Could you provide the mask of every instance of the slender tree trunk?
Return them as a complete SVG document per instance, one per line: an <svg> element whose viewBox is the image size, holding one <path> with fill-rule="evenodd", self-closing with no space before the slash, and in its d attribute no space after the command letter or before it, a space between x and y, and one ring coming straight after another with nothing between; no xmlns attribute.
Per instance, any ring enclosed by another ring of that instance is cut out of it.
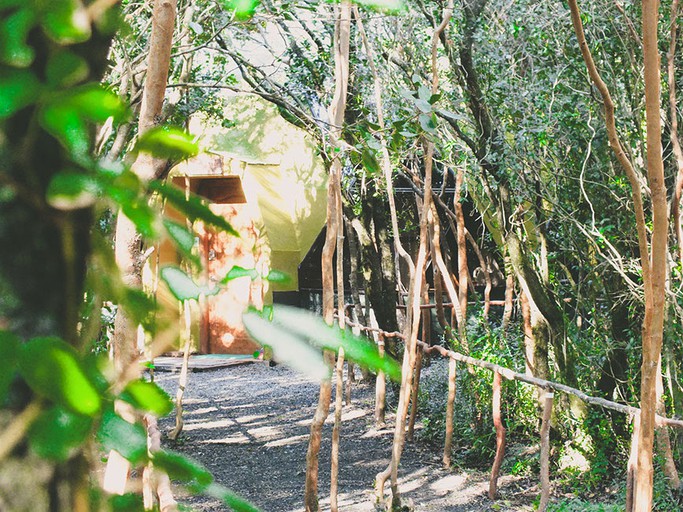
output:
<svg viewBox="0 0 683 512"><path fill-rule="evenodd" d="M492 468L489 489L489 498L493 500L497 498L497 486L499 473L503 461L506 444L506 430L503 424L501 412L502 376L499 372L493 372L493 379L492 412L494 425L496 432L496 451L494 461Z"/></svg>
<svg viewBox="0 0 683 512"><path fill-rule="evenodd" d="M422 350L417 350L414 375L410 400L411 402L406 437L407 441L412 442L414 433L414 427L416 419L418 407L419 386L420 384L423 354ZM422 340L426 343L430 344L431 332L431 309L424 309L422 312ZM429 304L429 287L425 276L423 276L423 283L422 300L424 304Z"/></svg>
<svg viewBox="0 0 683 512"><path fill-rule="evenodd" d="M683 266L683 229L681 223L681 201L683 189L683 151L678 136L678 108L676 96L675 63L675 59L677 39L677 23L679 7L678 0L673 0L671 4L670 18L671 22L670 35L670 43L667 61L667 72L669 96L670 138L673 152L675 156L678 170L672 203L672 215L674 223L674 230L678 246L678 257L679 261Z"/></svg>
<svg viewBox="0 0 683 512"><path fill-rule="evenodd" d="M345 112L349 73L350 5L349 0L343 0L335 9L334 57L335 61L335 92L328 111L331 122L330 138L332 148L339 148L341 133ZM337 224L339 216L337 210L341 205L338 199L340 193L341 163L339 152L332 150L333 157L328 185L327 232L322 258L323 304L323 315L326 322L332 326L334 319L334 271L332 259L336 246L339 226ZM322 429L329 412L331 393L331 382L328 377L321 384L318 404L311 426L306 462L305 494L304 499L306 511L311 512L319 510L318 497L318 479L319 453L322 435ZM334 363L334 354L326 353L326 359L330 366Z"/></svg>
<svg viewBox="0 0 683 512"><path fill-rule="evenodd" d="M653 477L653 448L657 402L657 377L661 356L667 272L667 250L668 216L661 143L660 90L660 61L657 31L659 2L655 0L642 0L643 26L643 47L647 140L647 173L652 205L652 231L650 261L651 267L650 282L645 281L645 314L642 345L643 357L641 372L641 422L638 443L638 465L635 482L635 511L649 511L652 507Z"/></svg>
<svg viewBox="0 0 683 512"><path fill-rule="evenodd" d="M417 339L420 317L420 296L423 274L426 262L428 225L431 212L432 176L434 145L433 141L427 141L426 146L424 192L423 206L420 224L420 242L415 270L409 291L409 305L405 333L405 345L402 370L402 379L397 410L391 460L388 468L376 476L376 489L379 500L383 499L384 484L387 477L391 475L391 485L392 493L391 506L392 510L400 510L401 504L398 482L398 468L404 445L405 431L405 425L407 414L417 347ZM432 39L432 93L435 94L438 90L437 57L437 46L440 35L446 29L453 13L453 0L449 0L448 5L444 7L442 21L434 31Z"/></svg>
<svg viewBox="0 0 683 512"><path fill-rule="evenodd" d="M152 21L148 65L138 123L138 137L156 125L161 116L170 64L173 31L176 14L176 0L155 0ZM138 288L142 286L141 271L144 263L142 255L142 240L133 223L120 211L117 218L115 240L116 246L115 250L116 262L121 270L124 283L128 286ZM120 374L126 371L137 357L137 325L119 309L115 318L113 341L115 365ZM146 181L157 177L159 162L146 153L141 153L131 168L140 178Z"/></svg>
<svg viewBox="0 0 683 512"><path fill-rule="evenodd" d="M339 348L336 367L335 410L331 454L331 469L330 500L331 512L338 512L338 486L340 431L341 431L342 409L344 350ZM341 189L341 168L339 168L336 187L336 221L337 227L336 262L337 297L337 309L339 328L345 330L345 294L344 255L344 230Z"/></svg>
<svg viewBox="0 0 683 512"><path fill-rule="evenodd" d="M513 308L514 290L515 281L513 268L508 254L506 254L504 265L506 281L505 296L505 301L502 324L503 331L506 332L511 320Z"/></svg>
<svg viewBox="0 0 683 512"><path fill-rule="evenodd" d="M183 349L183 358L181 370L178 381L178 386L177 390L175 407L176 411L176 423L174 428L168 435L169 439L176 440L182 431L184 426L183 415L183 397L188 382L189 360L191 348L191 315L190 304L187 300L182 302L184 325L184 329L183 336L184 340Z"/></svg>
<svg viewBox="0 0 683 512"><path fill-rule="evenodd" d="M554 393L547 390L542 390L542 404L543 402L540 438L540 470L541 492L539 507L539 512L545 512L549 503L550 493L549 463L550 447L549 432L550 434L550 422L552 415Z"/></svg>
<svg viewBox="0 0 683 512"><path fill-rule="evenodd" d="M450 468L451 462L454 418L453 418L456 393L457 363L455 359L449 358L448 389L445 425L445 436L444 451L442 460L443 464L446 469Z"/></svg>
<svg viewBox="0 0 683 512"><path fill-rule="evenodd" d="M359 285L358 280L359 276L358 261L360 257L358 246L358 241L353 227L347 215L344 216L346 235L348 241L350 266L349 281L355 316L357 322L364 326L369 325L360 300ZM366 382L372 380L372 374L366 367L361 367L362 377ZM351 363L349 363L349 373L352 373ZM350 388L351 379L349 379L348 385ZM351 392L347 391L347 396Z"/></svg>
<svg viewBox="0 0 683 512"><path fill-rule="evenodd" d="M466 322L467 316L468 286L469 278L469 274L467 258L466 232L464 215L461 200L461 190L464 179L464 175L463 166L458 166L456 177L455 191L453 200L456 217L458 258L458 278L459 284L458 295L460 307L464 321ZM482 270L487 271L484 267Z"/></svg>

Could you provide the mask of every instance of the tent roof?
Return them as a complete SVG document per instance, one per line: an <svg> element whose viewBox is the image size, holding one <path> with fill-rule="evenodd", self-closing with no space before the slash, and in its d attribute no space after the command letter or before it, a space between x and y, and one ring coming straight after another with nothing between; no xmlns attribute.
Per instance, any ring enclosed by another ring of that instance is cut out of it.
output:
<svg viewBox="0 0 683 512"><path fill-rule="evenodd" d="M271 267L290 273L296 280L297 269L325 223L326 205L326 172L315 145L306 133L283 119L272 105L253 95L240 95L226 99L225 117L235 122L227 128L209 120L191 120L190 131L200 136L202 146L210 151L176 166L171 172L172 176L198 178L239 177L248 204L255 205L271 249Z"/></svg>

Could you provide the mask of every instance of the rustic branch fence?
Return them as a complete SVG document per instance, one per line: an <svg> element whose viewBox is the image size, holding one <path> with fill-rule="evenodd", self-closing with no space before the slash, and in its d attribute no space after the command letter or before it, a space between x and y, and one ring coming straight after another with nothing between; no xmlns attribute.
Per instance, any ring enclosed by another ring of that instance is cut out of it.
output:
<svg viewBox="0 0 683 512"><path fill-rule="evenodd" d="M540 512L546 511L550 496L549 457L550 450L549 433L555 391L575 396L588 404L628 415L636 429L639 423L639 408L588 395L580 390L566 385L516 372L508 368L482 360L473 358L441 346L432 346L422 341L418 341L418 345L425 354L437 353L442 356L449 359L449 388L447 405L446 434L443 461L446 466L450 466L450 458L453 426L452 417L454 408L456 363L459 362L489 370L494 373L492 407L494 426L496 430L496 453L491 472L489 491L489 497L495 500L497 493L497 482L505 448L505 429L502 422L501 409L501 397L502 378L534 386L541 390L540 465L540 481L541 491L539 507ZM377 328L364 326L358 323L347 321L348 326L366 333L376 333L378 337L377 343L382 349L386 338L406 339L402 332L390 332ZM378 390L375 398L383 404L376 403L376 412L381 410L381 414L376 413L376 419L380 418L384 423L384 398L385 384L384 375L379 375L377 381ZM656 425L674 428L683 428L683 420L673 419L656 414ZM628 471L627 487L631 486L632 471ZM627 512L632 509L627 502ZM425 307L435 307L428 303Z"/></svg>

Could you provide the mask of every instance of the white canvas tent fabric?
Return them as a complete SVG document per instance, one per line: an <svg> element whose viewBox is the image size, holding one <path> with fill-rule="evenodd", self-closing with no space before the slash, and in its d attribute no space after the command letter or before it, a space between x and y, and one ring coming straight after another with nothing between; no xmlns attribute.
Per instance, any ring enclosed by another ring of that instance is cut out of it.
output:
<svg viewBox="0 0 683 512"><path fill-rule="evenodd" d="M235 95L226 98L225 121L221 124L214 120L192 119L189 130L200 138L200 146L222 157L222 169L207 169L206 158L192 159L177 166L170 172L176 176L240 175L247 202L252 208L255 219L261 222L270 252L270 267L290 274L292 281L287 285L273 285L274 290L298 290L297 270L325 223L327 178L323 163L311 138L303 131L284 120L273 105L253 95Z"/></svg>

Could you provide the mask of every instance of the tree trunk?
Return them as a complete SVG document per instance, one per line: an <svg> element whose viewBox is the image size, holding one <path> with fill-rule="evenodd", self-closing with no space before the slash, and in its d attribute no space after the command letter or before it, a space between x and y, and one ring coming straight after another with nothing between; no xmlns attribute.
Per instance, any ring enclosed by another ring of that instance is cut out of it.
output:
<svg viewBox="0 0 683 512"><path fill-rule="evenodd" d="M641 422L638 443L638 465L635 480L635 511L649 511L652 507L653 477L653 448L657 402L657 377L661 356L667 272L667 250L668 216L661 143L660 92L660 61L657 31L659 2L655 0L642 0L643 26L643 52L647 140L647 172L652 204L652 232L650 258L644 264L651 264L650 283L644 278L647 272L643 272L645 288L645 315L643 327L641 381Z"/></svg>
<svg viewBox="0 0 683 512"><path fill-rule="evenodd" d="M461 190L464 179L464 175L463 166L458 166L456 177L455 191L453 200L456 217L458 258L458 279L459 283L458 295L460 307L464 321L467 322L467 312L468 290L469 274L467 258L467 249L465 220L461 200ZM481 269L486 272L485 268Z"/></svg>
<svg viewBox="0 0 683 512"><path fill-rule="evenodd" d="M345 113L349 73L350 5L349 0L343 0L335 9L334 57L335 61L335 92L328 113L331 123L330 135L332 148L339 148L342 126ZM340 196L341 163L339 151L330 153L335 155L332 161L328 186L327 231L322 257L323 307L323 317L330 326L334 323L334 276L333 257L337 241L339 215L336 208L341 207ZM311 427L306 462L306 471L304 500L306 511L311 512L319 510L318 495L318 477L319 453L322 435L322 429L329 412L331 393L331 382L328 376L321 384L318 403ZM334 363L334 355L327 351L326 360L331 367Z"/></svg>
<svg viewBox="0 0 683 512"><path fill-rule="evenodd" d="M401 510L400 494L398 484L398 468L404 445L405 425L407 414L417 347L417 338L420 319L420 297L422 285L422 279L426 262L428 227L431 210L433 156L435 147L433 141L427 141L425 155L425 172L423 206L420 221L420 242L414 275L410 286L406 326L404 330L405 338L405 345L402 370L402 379L397 410L391 460L386 470L376 476L376 489L378 499L383 499L384 484L387 477L391 475L391 485L392 493L391 510ZM436 94L438 90L437 55L437 46L440 35L447 27L453 13L453 0L449 0L447 6L444 7L442 20L439 26L435 28L432 38L432 93Z"/></svg>
<svg viewBox="0 0 683 512"><path fill-rule="evenodd" d="M177 0L155 0L153 13L148 65L138 123L138 137L153 128L161 117L169 69ZM121 270L124 283L129 287L142 288L142 267L144 263L142 255L142 240L133 223L120 211L117 218L115 240L116 246L115 250L116 262ZM115 365L120 374L127 372L132 363L137 357L137 325L119 308L114 324L113 347ZM157 177L160 162L146 153L140 153L131 169L142 179L146 181Z"/></svg>

